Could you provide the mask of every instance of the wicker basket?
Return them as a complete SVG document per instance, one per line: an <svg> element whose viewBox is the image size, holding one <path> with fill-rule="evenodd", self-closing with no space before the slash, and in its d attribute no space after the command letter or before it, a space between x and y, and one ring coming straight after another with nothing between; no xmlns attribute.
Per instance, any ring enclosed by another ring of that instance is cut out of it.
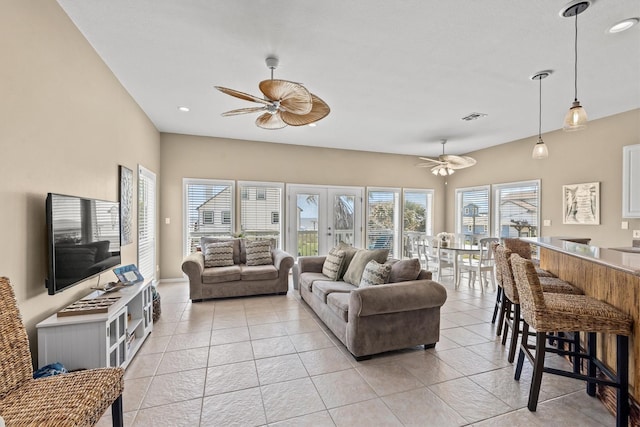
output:
<svg viewBox="0 0 640 427"><path fill-rule="evenodd" d="M160 318L161 312L161 298L159 293L153 287L153 314L152 319L154 323Z"/></svg>

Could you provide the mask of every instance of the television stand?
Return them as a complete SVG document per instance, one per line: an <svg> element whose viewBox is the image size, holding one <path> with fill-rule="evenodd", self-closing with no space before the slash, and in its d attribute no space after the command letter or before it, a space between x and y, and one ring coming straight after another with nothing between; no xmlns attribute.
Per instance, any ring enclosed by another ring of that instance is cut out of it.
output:
<svg viewBox="0 0 640 427"><path fill-rule="evenodd" d="M38 368L56 362L62 363L67 370L88 369L103 367L127 367L153 328L153 304L151 288L151 281L126 287L108 293L109 297L119 297L105 312L90 314L79 314L68 316L61 316L54 314L36 325L38 340ZM100 297L104 292L96 291L81 299L84 300Z"/></svg>

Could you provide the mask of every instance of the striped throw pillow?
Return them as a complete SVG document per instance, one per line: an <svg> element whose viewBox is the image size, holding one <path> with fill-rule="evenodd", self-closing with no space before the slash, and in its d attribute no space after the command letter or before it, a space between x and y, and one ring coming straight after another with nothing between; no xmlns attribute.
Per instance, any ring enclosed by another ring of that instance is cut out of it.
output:
<svg viewBox="0 0 640 427"><path fill-rule="evenodd" d="M365 287L378 285L386 283L389 277L391 271L392 265L387 263L381 264L374 260L372 260L367 263L363 272L359 287Z"/></svg>
<svg viewBox="0 0 640 427"><path fill-rule="evenodd" d="M210 243L206 244L205 251L205 258L204 262L205 268L216 267L233 266L234 264L233 256L234 252L234 243L230 241L228 242Z"/></svg>
<svg viewBox="0 0 640 427"><path fill-rule="evenodd" d="M246 248L246 265L249 266L268 265L273 264L272 254L271 253L271 242L268 240L261 240L251 241L247 240L245 244Z"/></svg>
<svg viewBox="0 0 640 427"><path fill-rule="evenodd" d="M322 270L323 275L327 276L329 280L336 281L339 277L339 273L340 273L345 260L346 252L335 247L336 248L331 249L325 259Z"/></svg>

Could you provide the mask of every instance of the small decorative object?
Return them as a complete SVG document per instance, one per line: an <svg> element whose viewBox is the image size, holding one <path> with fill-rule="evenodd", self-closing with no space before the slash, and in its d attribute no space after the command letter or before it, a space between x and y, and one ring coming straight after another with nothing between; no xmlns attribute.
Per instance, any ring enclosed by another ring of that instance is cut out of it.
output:
<svg viewBox="0 0 640 427"><path fill-rule="evenodd" d="M438 233L436 237L437 237L440 243L440 247L448 247L450 241L453 237L453 233L441 232L439 233Z"/></svg>
<svg viewBox="0 0 640 427"><path fill-rule="evenodd" d="M569 185L563 185L563 224L600 225L600 205L599 203L600 183L598 182Z"/></svg>
<svg viewBox="0 0 640 427"><path fill-rule="evenodd" d="M132 171L124 166L120 165L119 167L120 185L120 203L121 245L123 246L133 242L133 175Z"/></svg>
<svg viewBox="0 0 640 427"><path fill-rule="evenodd" d="M142 282L144 279L138 269L134 264L118 267L113 270L115 274L119 281L125 285L131 285Z"/></svg>
<svg viewBox="0 0 640 427"><path fill-rule="evenodd" d="M107 297L103 297L82 299L71 304L65 308L56 313L59 318L60 317L90 314L107 313L111 306L120 299L120 296L109 296Z"/></svg>
<svg viewBox="0 0 640 427"><path fill-rule="evenodd" d="M152 319L154 323L160 318L161 312L161 298L155 287L156 286L151 286L152 295L153 309L153 314Z"/></svg>

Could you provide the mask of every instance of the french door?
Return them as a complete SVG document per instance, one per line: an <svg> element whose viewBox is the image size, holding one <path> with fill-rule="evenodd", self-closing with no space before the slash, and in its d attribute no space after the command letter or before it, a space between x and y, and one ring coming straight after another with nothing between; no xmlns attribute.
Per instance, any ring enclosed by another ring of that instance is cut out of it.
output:
<svg viewBox="0 0 640 427"><path fill-rule="evenodd" d="M336 187L287 185L287 210L288 214L287 239L287 251L297 256L324 255L341 241L350 245L361 247L362 237L362 204L364 189L359 187Z"/></svg>

